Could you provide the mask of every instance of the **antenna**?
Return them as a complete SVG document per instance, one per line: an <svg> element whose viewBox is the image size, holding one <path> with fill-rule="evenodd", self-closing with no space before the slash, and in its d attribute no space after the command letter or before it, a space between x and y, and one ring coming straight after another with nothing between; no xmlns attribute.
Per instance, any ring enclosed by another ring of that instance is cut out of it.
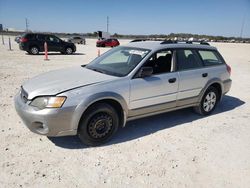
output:
<svg viewBox="0 0 250 188"><path fill-rule="evenodd" d="M109 16L107 16L107 32L109 32Z"/></svg>
<svg viewBox="0 0 250 188"><path fill-rule="evenodd" d="M28 31L29 23L28 24L28 20L29 19L25 18L26 30L27 31Z"/></svg>

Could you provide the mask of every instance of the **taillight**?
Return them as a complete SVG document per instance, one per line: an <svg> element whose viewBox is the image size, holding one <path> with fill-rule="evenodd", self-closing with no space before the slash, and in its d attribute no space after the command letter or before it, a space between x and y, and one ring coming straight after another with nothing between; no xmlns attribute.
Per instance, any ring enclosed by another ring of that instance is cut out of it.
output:
<svg viewBox="0 0 250 188"><path fill-rule="evenodd" d="M27 42L29 40L26 38L22 38L21 37L20 42Z"/></svg>
<svg viewBox="0 0 250 188"><path fill-rule="evenodd" d="M231 67L230 66L226 64L228 73L231 75Z"/></svg>

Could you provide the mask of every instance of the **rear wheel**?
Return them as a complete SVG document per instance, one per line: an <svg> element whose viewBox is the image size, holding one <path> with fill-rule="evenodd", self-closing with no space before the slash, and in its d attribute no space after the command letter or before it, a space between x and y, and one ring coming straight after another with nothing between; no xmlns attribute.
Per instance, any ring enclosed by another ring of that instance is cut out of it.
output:
<svg viewBox="0 0 250 188"><path fill-rule="evenodd" d="M202 115L207 115L211 114L213 110L214 110L217 104L219 96L218 90L214 87L210 86L206 91L204 94L200 103L199 106L198 106L194 108L196 112Z"/></svg>
<svg viewBox="0 0 250 188"><path fill-rule="evenodd" d="M38 47L34 46L32 46L29 51L30 54L35 55L39 54L39 51Z"/></svg>
<svg viewBox="0 0 250 188"><path fill-rule="evenodd" d="M106 142L115 134L118 129L119 125L119 120L118 115L114 108L108 104L102 103L91 106L87 111L82 118L82 119L79 125L78 132L79 137L84 144L92 146L96 146L102 144Z"/></svg>

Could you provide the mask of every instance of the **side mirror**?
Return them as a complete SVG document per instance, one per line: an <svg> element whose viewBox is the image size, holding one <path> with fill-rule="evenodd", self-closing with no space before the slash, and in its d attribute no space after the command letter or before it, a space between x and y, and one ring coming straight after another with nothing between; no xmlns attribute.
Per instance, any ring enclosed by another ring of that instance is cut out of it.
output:
<svg viewBox="0 0 250 188"><path fill-rule="evenodd" d="M138 75L138 77L142 78L151 76L153 73L153 68L151 67L142 67L139 72Z"/></svg>

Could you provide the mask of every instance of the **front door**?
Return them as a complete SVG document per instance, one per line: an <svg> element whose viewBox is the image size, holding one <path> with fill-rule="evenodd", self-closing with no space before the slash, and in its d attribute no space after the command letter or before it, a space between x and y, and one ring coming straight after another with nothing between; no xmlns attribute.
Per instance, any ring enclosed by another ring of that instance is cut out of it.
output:
<svg viewBox="0 0 250 188"><path fill-rule="evenodd" d="M62 51L60 43L61 42L60 39L54 36L50 36L50 34L47 38L48 51Z"/></svg>
<svg viewBox="0 0 250 188"><path fill-rule="evenodd" d="M131 79L130 84L130 102L129 106L130 110L129 112L129 116L135 116L139 115L158 111L162 111L168 108L172 108L176 106L176 100L177 96L179 79L178 77L178 73L172 71L172 67L173 63L172 59L172 51L168 50L161 50L153 55L143 66L147 67L149 66L153 68L153 75L143 78L137 78Z"/></svg>

